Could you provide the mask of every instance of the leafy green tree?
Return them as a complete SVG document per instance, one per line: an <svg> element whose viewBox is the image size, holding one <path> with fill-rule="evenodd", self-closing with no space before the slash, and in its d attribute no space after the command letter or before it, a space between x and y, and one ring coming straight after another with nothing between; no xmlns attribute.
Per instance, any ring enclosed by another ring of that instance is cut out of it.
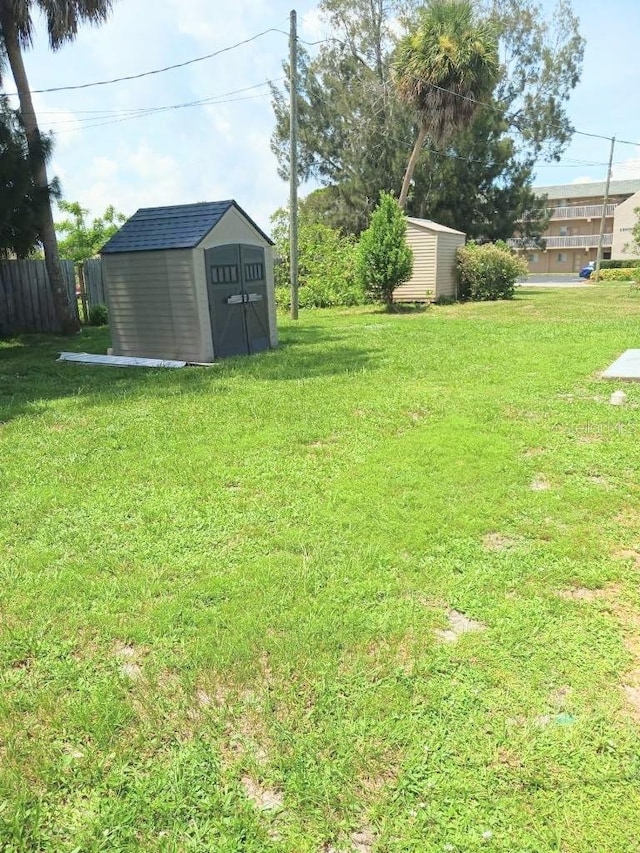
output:
<svg viewBox="0 0 640 853"><path fill-rule="evenodd" d="M411 112L397 97L390 80L390 57L393 44L393 24L407 4L396 0L323 0L319 6L335 38L324 45L313 59L301 50L299 77L299 101L300 179L317 179L331 191L324 197L331 224L351 233L358 234L366 227L381 190L397 191L405 162L404 139L411 131ZM288 90L272 86L272 99L276 120L276 128L272 137L272 147L278 159L282 178L288 178L289 148L289 119Z"/></svg>
<svg viewBox="0 0 640 853"><path fill-rule="evenodd" d="M19 97L21 119L25 130L30 160L35 186L43 193L48 193L49 184L47 173L45 151L34 108L29 84L21 51L32 44L34 29L34 14L42 13L46 21L50 47L56 50L76 36L79 25L84 22L99 23L105 20L111 8L112 0L0 0L0 44L8 60ZM74 309L70 304L61 268L51 204L46 202L41 209L40 232L55 311L61 332L70 334L79 330L79 322Z"/></svg>
<svg viewBox="0 0 640 853"><path fill-rule="evenodd" d="M491 19L477 20L471 3L466 0L432 0L421 12L417 29L404 37L397 46L393 66L393 76L400 98L414 110L418 119L418 131L404 176L399 202L402 209L406 208L409 191L417 162L427 137L440 149L458 132L470 125L480 102L490 98L499 74L498 40L496 27Z"/></svg>
<svg viewBox="0 0 640 853"><path fill-rule="evenodd" d="M30 256L40 243L40 218L42 206L48 203L49 195L58 195L57 183L53 183L44 191L35 187L30 165L25 133L18 113L10 108L7 97L0 94L0 256L7 257L14 255L23 258ZM43 138L43 155L48 159L51 149L50 140Z"/></svg>
<svg viewBox="0 0 640 853"><path fill-rule="evenodd" d="M303 200L299 212L299 304L303 308L358 304L364 302L365 294L355 275L356 252L357 246L354 237L344 235L322 222L313 219L306 210ZM275 276L278 302L281 307L288 307L290 271L289 252L289 218L287 209L281 207L271 216L272 232L278 258Z"/></svg>
<svg viewBox="0 0 640 853"><path fill-rule="evenodd" d="M300 72L300 178L317 180L323 187L314 204L320 220L349 233L359 234L367 223L381 191L398 192L418 128L412 110L400 100L391 83L391 60L399 29L415 29L421 5L417 0L321 0L319 7L331 36L314 57L303 54ZM509 223L519 218L529 205L526 198L531 189L532 168L536 159L558 157L570 139L570 126L564 106L579 78L584 46L569 0L562 0L559 8L548 17L539 0L475 0L475 10L495 21L500 34L501 73L488 107L478 111L470 135L457 133L437 155L423 147L414 175L415 186L408 200L407 212L432 218L445 206L454 209L447 199L469 198L464 161L474 162L474 176L487 164L476 192L481 210L497 209L495 220L506 230L490 236L510 237ZM289 93L272 87L276 125L272 140L282 176L288 177ZM500 131L493 127L488 142L480 131L485 114L493 114ZM467 204L461 220L446 223L466 232L472 211ZM461 169L452 170L447 164L460 156Z"/></svg>
<svg viewBox="0 0 640 853"><path fill-rule="evenodd" d="M500 33L502 72L494 93L495 100L505 108L505 116L523 154L530 159L558 160L572 138L573 129L566 110L571 93L580 81L584 53L585 41L580 33L579 20L573 10L571 0L558 0L553 8L546 8L540 0L476 0L478 8L495 21Z"/></svg>
<svg viewBox="0 0 640 853"><path fill-rule="evenodd" d="M469 238L482 242L508 238L518 231L528 242L539 238L546 226L547 215L545 202L537 197L531 189L533 173L532 163L517 156L515 140L505 132L506 121L500 110L480 110L470 127L457 134L454 142L445 153L434 149L422 150L421 166L415 173L413 190L409 207L413 216L430 219L464 232Z"/></svg>
<svg viewBox="0 0 640 853"><path fill-rule="evenodd" d="M95 257L106 242L118 231L120 226L126 221L126 216L116 211L112 205L108 206L103 215L93 219L88 223L86 218L89 212L77 202L60 201L57 206L70 216L56 224L56 231L62 236L58 241L59 253L61 258L72 260L77 263Z"/></svg>
<svg viewBox="0 0 640 853"><path fill-rule="evenodd" d="M406 241L407 222L404 214L395 198L387 193L382 193L378 207L373 212L369 228L361 234L357 258L357 274L363 286L375 300L384 302L389 308L393 301L393 290L411 277L413 266L413 254Z"/></svg>

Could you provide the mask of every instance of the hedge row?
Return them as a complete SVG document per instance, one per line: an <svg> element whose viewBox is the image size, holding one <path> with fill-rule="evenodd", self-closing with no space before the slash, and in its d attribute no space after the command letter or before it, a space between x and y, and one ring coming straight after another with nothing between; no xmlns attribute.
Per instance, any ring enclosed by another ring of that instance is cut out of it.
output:
<svg viewBox="0 0 640 853"><path fill-rule="evenodd" d="M601 260L601 270L620 269L624 269L640 267L640 259L631 259L627 260Z"/></svg>
<svg viewBox="0 0 640 853"><path fill-rule="evenodd" d="M640 281L640 267L628 267L626 268L601 269L597 280L602 281L620 281L624 282L633 281ZM596 280L596 276L594 272L589 280Z"/></svg>

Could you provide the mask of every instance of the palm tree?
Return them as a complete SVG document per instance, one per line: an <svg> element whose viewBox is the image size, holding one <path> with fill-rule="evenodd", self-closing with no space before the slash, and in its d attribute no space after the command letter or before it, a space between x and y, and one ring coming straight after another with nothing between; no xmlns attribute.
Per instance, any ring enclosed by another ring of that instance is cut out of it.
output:
<svg viewBox="0 0 640 853"><path fill-rule="evenodd" d="M433 0L422 10L417 29L400 40L393 61L393 79L400 98L415 109L418 119L418 133L405 173L399 203L405 209L412 177L425 139L429 136L435 145L441 147L458 131L470 124L481 100L490 97L499 75L498 35L494 24L488 20L477 20L471 3L466 0Z"/></svg>
<svg viewBox="0 0 640 853"><path fill-rule="evenodd" d="M50 46L54 51L75 37L80 22L99 23L105 20L111 8L112 0L0 0L0 45L4 48L12 73L18 94L21 116L27 139L30 160L36 187L46 193L49 186L46 167L45 151L38 125L22 55L23 48L31 46L34 28L33 13L38 9L46 18ZM40 221L40 232L56 315L61 332L68 334L78 331L79 325L76 313L70 304L61 268L57 245L52 209L50 201L44 205Z"/></svg>

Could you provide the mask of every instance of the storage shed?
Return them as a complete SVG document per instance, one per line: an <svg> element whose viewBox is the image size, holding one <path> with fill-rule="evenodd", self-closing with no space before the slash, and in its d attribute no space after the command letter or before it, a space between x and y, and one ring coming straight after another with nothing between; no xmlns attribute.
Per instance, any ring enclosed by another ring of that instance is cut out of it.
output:
<svg viewBox="0 0 640 853"><path fill-rule="evenodd" d="M456 259L457 249L465 244L466 237L464 233L428 220L408 217L406 239L414 255L413 273L409 281L394 290L393 299L397 302L421 302L430 301L443 297L455 298L457 294Z"/></svg>
<svg viewBox="0 0 640 853"><path fill-rule="evenodd" d="M277 335L273 267L273 243L233 200L217 202L139 209L101 250L114 355L172 359L190 362L210 362L217 358L240 354L249 354L277 346Z"/></svg>

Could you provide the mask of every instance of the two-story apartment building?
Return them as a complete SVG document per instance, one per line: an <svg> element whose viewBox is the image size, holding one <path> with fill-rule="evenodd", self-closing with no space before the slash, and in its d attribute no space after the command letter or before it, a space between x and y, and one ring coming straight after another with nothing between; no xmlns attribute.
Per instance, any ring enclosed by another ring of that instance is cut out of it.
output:
<svg viewBox="0 0 640 853"><path fill-rule="evenodd" d="M543 248L522 248L518 250L526 254L531 273L576 273L589 262L596 259L603 207L605 181L534 188L536 195L547 197L549 218L549 225L542 237ZM634 210L640 206L640 180L615 180L610 183L608 202L606 207L603 246L603 259L622 259L630 254L625 249L631 238L631 230L636 220ZM511 244L517 246L517 238Z"/></svg>

